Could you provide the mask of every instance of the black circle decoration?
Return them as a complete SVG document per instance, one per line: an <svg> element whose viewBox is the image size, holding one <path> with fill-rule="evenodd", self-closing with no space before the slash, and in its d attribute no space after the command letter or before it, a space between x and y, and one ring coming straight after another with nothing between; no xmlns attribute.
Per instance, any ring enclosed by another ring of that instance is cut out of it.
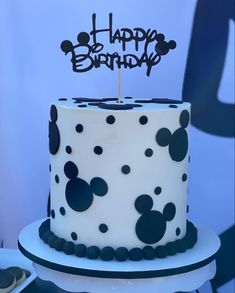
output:
<svg viewBox="0 0 235 293"><path fill-rule="evenodd" d="M144 115L139 118L139 122L142 126L143 125L147 124L148 120L147 116L144 116Z"/></svg>
<svg viewBox="0 0 235 293"><path fill-rule="evenodd" d="M108 231L108 226L107 225L102 223L102 224L99 225L99 228L100 232L105 233Z"/></svg>
<svg viewBox="0 0 235 293"><path fill-rule="evenodd" d="M148 245L143 248L143 253L144 259L151 260L155 258L155 251L153 247L152 246L148 246Z"/></svg>
<svg viewBox="0 0 235 293"><path fill-rule="evenodd" d="M91 180L90 185L91 191L98 196L104 196L108 191L108 186L105 180L99 177L95 177Z"/></svg>
<svg viewBox="0 0 235 293"><path fill-rule="evenodd" d="M132 248L129 252L129 256L130 260L137 261L139 261L143 259L143 253L142 249L138 248Z"/></svg>
<svg viewBox="0 0 235 293"><path fill-rule="evenodd" d="M95 146L94 149L94 153L98 155L101 155L103 152L103 148L100 146Z"/></svg>
<svg viewBox="0 0 235 293"><path fill-rule="evenodd" d="M171 202L169 203L167 203L163 210L163 214L167 222L168 221L172 221L174 218L176 213L176 209L175 205Z"/></svg>
<svg viewBox="0 0 235 293"><path fill-rule="evenodd" d="M87 248L86 251L86 256L90 259L97 259L99 257L100 253L100 249L96 246L91 246Z"/></svg>
<svg viewBox="0 0 235 293"><path fill-rule="evenodd" d="M55 212L53 208L50 213L52 218L54 219L55 217Z"/></svg>
<svg viewBox="0 0 235 293"><path fill-rule="evenodd" d="M123 174L129 174L130 172L130 167L128 165L124 165L124 167L123 165L121 169Z"/></svg>
<svg viewBox="0 0 235 293"><path fill-rule="evenodd" d="M176 236L179 236L181 232L180 228L178 227L177 226L176 232Z"/></svg>
<svg viewBox="0 0 235 293"><path fill-rule="evenodd" d="M59 181L59 176L57 175L55 175L55 181L58 185Z"/></svg>
<svg viewBox="0 0 235 293"><path fill-rule="evenodd" d="M80 133L83 132L83 125L81 124L77 124L76 127L76 132Z"/></svg>
<svg viewBox="0 0 235 293"><path fill-rule="evenodd" d="M106 246L108 247L103 247L105 248L101 249L100 253L100 257L102 260L109 261L113 259L115 251L114 250L112 247Z"/></svg>
<svg viewBox="0 0 235 293"><path fill-rule="evenodd" d="M188 149L188 137L187 132L182 128L178 128L172 135L171 140L169 146L169 153L171 157L173 160L178 162L183 160L185 157L187 153Z"/></svg>
<svg viewBox="0 0 235 293"><path fill-rule="evenodd" d="M182 180L184 183L187 179L187 174L185 172L182 176Z"/></svg>
<svg viewBox="0 0 235 293"><path fill-rule="evenodd" d="M52 155L56 154L59 148L60 144L60 135L58 127L56 123L58 117L57 108L54 106L56 105L52 105L50 109L50 113L51 121L49 121L49 150Z"/></svg>
<svg viewBox="0 0 235 293"><path fill-rule="evenodd" d="M178 106L176 105L169 105L169 108L178 108Z"/></svg>
<svg viewBox="0 0 235 293"><path fill-rule="evenodd" d="M153 154L153 150L151 148L147 148L145 151L145 156L147 157L151 157Z"/></svg>
<svg viewBox="0 0 235 293"><path fill-rule="evenodd" d="M70 146L66 146L65 151L66 149L66 153L71 154L72 152L72 148Z"/></svg>
<svg viewBox="0 0 235 293"><path fill-rule="evenodd" d="M60 207L60 213L63 217L64 216L66 212L64 207Z"/></svg>
<svg viewBox="0 0 235 293"><path fill-rule="evenodd" d="M180 115L180 124L182 128L186 128L188 126L190 118L190 115L188 111L187 110L183 110Z"/></svg>
<svg viewBox="0 0 235 293"><path fill-rule="evenodd" d="M140 195L135 201L135 207L137 211L141 214L145 213L151 210L153 206L153 202L152 198L148 195L146 194L142 194L144 195Z"/></svg>
<svg viewBox="0 0 235 293"><path fill-rule="evenodd" d="M156 138L157 143L161 146L166 146L170 143L171 137L171 133L169 129L165 128L161 128L157 133Z"/></svg>
<svg viewBox="0 0 235 293"><path fill-rule="evenodd" d="M71 233L71 237L75 242L77 239L78 238L76 233L74 232Z"/></svg>
<svg viewBox="0 0 235 293"><path fill-rule="evenodd" d="M66 186L65 194L66 196L66 200L69 206L74 210L80 212L87 210L89 208L93 201L93 195L91 191L91 189L88 183L87 182L80 178L76 178L69 180Z"/></svg>
<svg viewBox="0 0 235 293"><path fill-rule="evenodd" d="M106 122L109 124L113 124L115 121L115 117L113 115L109 115L106 119Z"/></svg>
<svg viewBox="0 0 235 293"><path fill-rule="evenodd" d="M77 244L76 246L75 244L74 252L76 256L80 257L84 257L86 254L86 246L83 244Z"/></svg>
<svg viewBox="0 0 235 293"><path fill-rule="evenodd" d="M125 261L127 260L129 256L128 253L128 249L124 247L120 247L118 248L117 248L115 252L115 256L116 260L121 261L119 262Z"/></svg>
<svg viewBox="0 0 235 293"><path fill-rule="evenodd" d="M72 161L68 161L64 166L64 172L67 178L72 179L76 178L78 175L78 169L77 167Z"/></svg>
<svg viewBox="0 0 235 293"><path fill-rule="evenodd" d="M163 213L160 212L155 210L149 210L150 205L149 204L148 208L144 208L144 212L141 217L137 220L136 227L135 226L137 236L141 241L147 244L152 244L156 243L161 240L165 233L166 229L166 225L167 221L171 221L175 217L176 209L174 204L172 203L167 203L163 210ZM136 210L140 209L140 207L136 205Z"/></svg>
<svg viewBox="0 0 235 293"><path fill-rule="evenodd" d="M158 186L158 187L155 188L154 192L157 196L158 195L162 192L162 188Z"/></svg>

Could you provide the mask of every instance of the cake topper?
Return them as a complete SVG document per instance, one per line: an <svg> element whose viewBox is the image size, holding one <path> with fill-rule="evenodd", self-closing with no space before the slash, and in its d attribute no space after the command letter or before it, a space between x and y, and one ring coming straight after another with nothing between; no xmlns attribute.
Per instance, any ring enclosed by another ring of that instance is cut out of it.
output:
<svg viewBox="0 0 235 293"><path fill-rule="evenodd" d="M77 44L73 44L70 40L66 40L61 43L61 50L66 54L71 53L72 57L71 59L73 71L79 73L86 72L94 68L100 68L101 66L105 66L111 70L125 68L131 69L145 65L146 67L146 75L150 76L153 67L161 61L162 56L166 55L171 50L176 48L176 43L174 40L166 41L164 34L160 33L155 29L144 29L139 27L133 28L135 29L124 28L113 30L113 16L111 12L109 15L109 24L107 28L97 28L96 20L96 16L95 12L92 16L92 29L90 33L86 32L80 32L77 37ZM109 44L119 43L124 54L121 54L115 51L109 52L104 51L105 46L98 39L101 34L107 34ZM127 52L127 44L134 44L134 50L135 54L133 54L133 50L129 53Z"/></svg>

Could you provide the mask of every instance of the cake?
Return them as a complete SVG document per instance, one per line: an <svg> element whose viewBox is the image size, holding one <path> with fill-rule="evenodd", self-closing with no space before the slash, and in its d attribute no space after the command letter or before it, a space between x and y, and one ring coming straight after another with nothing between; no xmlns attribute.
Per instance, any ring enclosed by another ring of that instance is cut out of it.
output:
<svg viewBox="0 0 235 293"><path fill-rule="evenodd" d="M187 202L187 188L189 153L188 148L188 131L190 120L190 104L182 101L162 98L142 99L135 99L131 97L126 97L120 100L115 99L77 98L70 99L62 98L51 105L50 111L49 134L49 147L51 158L50 170L51 174L50 194L51 206L50 217L42 223L39 229L40 238L52 248L67 254L94 259L124 261L128 260L139 261L144 259L149 260L166 257L184 251L193 247L197 240L197 229L187 218L188 207Z"/></svg>

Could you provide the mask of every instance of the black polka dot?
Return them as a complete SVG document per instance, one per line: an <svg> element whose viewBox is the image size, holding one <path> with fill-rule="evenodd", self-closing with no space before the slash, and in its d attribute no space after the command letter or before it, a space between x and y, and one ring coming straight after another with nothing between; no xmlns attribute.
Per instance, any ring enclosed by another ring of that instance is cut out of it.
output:
<svg viewBox="0 0 235 293"><path fill-rule="evenodd" d="M139 122L142 126L143 125L147 124L148 120L147 116L142 116L139 118Z"/></svg>
<svg viewBox="0 0 235 293"><path fill-rule="evenodd" d="M169 146L169 153L171 157L173 160L178 162L183 160L187 154L188 150L188 137L187 133L184 128L179 128L172 134L171 139Z"/></svg>
<svg viewBox="0 0 235 293"><path fill-rule="evenodd" d="M148 195L146 194L144 194L140 196L135 200L135 207L137 211L141 214L145 213L151 210L153 206L153 202L152 198Z"/></svg>
<svg viewBox="0 0 235 293"><path fill-rule="evenodd" d="M57 175L55 175L55 182L58 183L59 183L59 176Z"/></svg>
<svg viewBox="0 0 235 293"><path fill-rule="evenodd" d="M60 207L60 214L64 216L66 212L64 207Z"/></svg>
<svg viewBox="0 0 235 293"><path fill-rule="evenodd" d="M105 180L99 177L95 177L91 180L90 185L91 191L98 196L104 196L108 191L108 186Z"/></svg>
<svg viewBox="0 0 235 293"><path fill-rule="evenodd" d="M55 212L52 208L51 212L51 216L54 220L55 216Z"/></svg>
<svg viewBox="0 0 235 293"><path fill-rule="evenodd" d="M130 167L128 165L124 165L124 167L123 165L121 169L123 174L129 174L130 172Z"/></svg>
<svg viewBox="0 0 235 293"><path fill-rule="evenodd" d="M182 128L186 128L187 127L189 123L190 115L188 111L187 110L183 110L180 115L180 124Z"/></svg>
<svg viewBox="0 0 235 293"><path fill-rule="evenodd" d="M133 99L133 97L127 96L125 97L123 98L125 99Z"/></svg>
<svg viewBox="0 0 235 293"><path fill-rule="evenodd" d="M90 259L97 259L99 257L100 253L100 249L96 246L91 246L87 248L86 251L86 256Z"/></svg>
<svg viewBox="0 0 235 293"><path fill-rule="evenodd" d="M49 170L51 173L51 163L49 166Z"/></svg>
<svg viewBox="0 0 235 293"><path fill-rule="evenodd" d="M98 155L102 154L103 152L103 150L101 146L95 146L94 149L94 153Z"/></svg>
<svg viewBox="0 0 235 293"><path fill-rule="evenodd" d="M60 98L57 100L62 101L67 101L67 98Z"/></svg>
<svg viewBox="0 0 235 293"><path fill-rule="evenodd" d="M80 257L84 257L86 254L86 246L83 244L79 244L75 246L74 251L75 255Z"/></svg>
<svg viewBox="0 0 235 293"><path fill-rule="evenodd" d="M84 104L83 104L82 105L78 105L79 108L84 108L88 106Z"/></svg>
<svg viewBox="0 0 235 293"><path fill-rule="evenodd" d="M168 221L172 221L174 218L176 213L176 209L175 205L171 202L167 204L166 205L163 210L163 214L167 222Z"/></svg>
<svg viewBox="0 0 235 293"><path fill-rule="evenodd" d="M108 226L107 225L102 223L102 224L99 225L99 228L100 232L105 233L108 231Z"/></svg>
<svg viewBox="0 0 235 293"><path fill-rule="evenodd" d="M106 119L106 122L109 124L113 124L115 121L115 117L113 115L109 115Z"/></svg>
<svg viewBox="0 0 235 293"><path fill-rule="evenodd" d="M70 146L66 146L66 148L65 149L68 154L71 154L72 152L72 148Z"/></svg>
<svg viewBox="0 0 235 293"><path fill-rule="evenodd" d="M76 131L79 133L83 132L83 125L81 124L77 124L76 127Z"/></svg>
<svg viewBox="0 0 235 293"><path fill-rule="evenodd" d="M52 155L56 154L59 148L60 144L60 135L59 130L57 124L53 121L49 121L49 150Z"/></svg>
<svg viewBox="0 0 235 293"><path fill-rule="evenodd" d="M78 175L78 169L76 165L71 161L69 161L65 164L64 168L64 172L67 177L67 178L72 179L77 177Z"/></svg>
<svg viewBox="0 0 235 293"><path fill-rule="evenodd" d="M139 248L132 248L131 250L130 248L129 255L130 260L137 261L139 261L143 259L143 250Z"/></svg>
<svg viewBox="0 0 235 293"><path fill-rule="evenodd" d="M187 205L186 211L188 214L189 210L189 205Z"/></svg>
<svg viewBox="0 0 235 293"><path fill-rule="evenodd" d="M176 105L169 105L170 108L178 108L178 106Z"/></svg>
<svg viewBox="0 0 235 293"><path fill-rule="evenodd" d="M80 178L74 178L76 179L72 179L67 183L65 192L67 204L74 210L80 212L87 210L89 208L93 201L93 195L91 191L91 189L88 183L82 179Z"/></svg>
<svg viewBox="0 0 235 293"><path fill-rule="evenodd" d="M179 236L181 231L179 227L177 227L176 231L176 235Z"/></svg>
<svg viewBox="0 0 235 293"><path fill-rule="evenodd" d="M71 237L75 242L77 239L78 238L76 233L74 232L71 233Z"/></svg>
<svg viewBox="0 0 235 293"><path fill-rule="evenodd" d="M151 260L155 258L155 251L153 247L151 246L145 246L143 249L143 253L144 259Z"/></svg>
<svg viewBox="0 0 235 293"><path fill-rule="evenodd" d="M185 172L182 176L182 180L184 183L187 179L187 174Z"/></svg>
<svg viewBox="0 0 235 293"><path fill-rule="evenodd" d="M123 247L118 247L120 248L117 248L115 252L115 256L116 260L120 261L124 261L128 259L128 252L127 248Z"/></svg>
<svg viewBox="0 0 235 293"><path fill-rule="evenodd" d="M108 246L103 248L102 248L100 252L100 258L103 260L108 261L113 259L114 255L114 253L115 253L113 248Z"/></svg>
<svg viewBox="0 0 235 293"><path fill-rule="evenodd" d="M151 148L147 148L145 151L145 156L147 157L151 157L153 154L153 150Z"/></svg>
<svg viewBox="0 0 235 293"><path fill-rule="evenodd" d="M57 109L55 105L51 105L50 112L51 121L54 122L56 122L58 117L57 110Z"/></svg>
<svg viewBox="0 0 235 293"><path fill-rule="evenodd" d="M171 133L169 129L165 128L161 128L157 133L156 138L157 143L161 146L166 146L170 143L171 137Z"/></svg>
<svg viewBox="0 0 235 293"><path fill-rule="evenodd" d="M155 188L154 192L157 196L158 195L162 192L162 188L158 186L158 187Z"/></svg>

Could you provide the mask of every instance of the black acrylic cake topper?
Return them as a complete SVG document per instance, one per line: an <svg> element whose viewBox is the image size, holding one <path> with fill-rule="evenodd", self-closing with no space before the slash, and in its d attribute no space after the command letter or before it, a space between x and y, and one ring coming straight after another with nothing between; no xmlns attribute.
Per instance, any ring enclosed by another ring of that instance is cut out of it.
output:
<svg viewBox="0 0 235 293"><path fill-rule="evenodd" d="M96 16L95 12L92 16L92 29L90 33L86 32L80 32L77 37L78 44L74 44L70 41L66 40L61 43L61 49L66 54L71 53L72 57L71 59L73 71L80 73L88 71L94 68L98 68L103 65L112 70L116 68L127 68L132 69L138 67L140 67L145 64L147 68L146 75L150 77L152 67L158 64L161 60L162 56L166 55L170 50L176 48L176 43L174 40L166 41L164 34L158 32L154 29L145 29L138 27L133 29L125 28L113 30L113 16L111 12L109 15L109 24L107 28L98 29L96 23ZM104 52L104 44L98 42L98 35L102 33L107 33L110 45L118 42L121 44L123 52L126 52L128 43L134 43L136 55L132 53L125 53L121 55L117 52ZM140 52L140 47L143 47L143 52ZM155 48L150 50L150 45Z"/></svg>

